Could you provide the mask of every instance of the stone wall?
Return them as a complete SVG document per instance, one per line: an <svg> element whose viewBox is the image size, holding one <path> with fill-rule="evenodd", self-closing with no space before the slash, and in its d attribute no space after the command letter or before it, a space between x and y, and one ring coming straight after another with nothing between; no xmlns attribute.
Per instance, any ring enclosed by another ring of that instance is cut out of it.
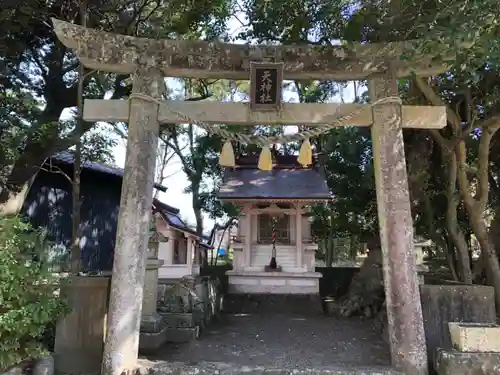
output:
<svg viewBox="0 0 500 375"><path fill-rule="evenodd" d="M222 306L222 295L219 290L218 280L212 280L207 277L185 277L179 280L174 280L160 279L158 291L158 312L163 318L168 328L167 342L186 342L196 338L200 332L211 322L219 317Z"/></svg>
<svg viewBox="0 0 500 375"><path fill-rule="evenodd" d="M492 287L476 285L422 285L420 289L425 332L428 352L428 358L430 362L434 360L437 348L452 349L452 345L448 326L448 322L461 322L492 323L496 323L496 315L494 299L494 292Z"/></svg>

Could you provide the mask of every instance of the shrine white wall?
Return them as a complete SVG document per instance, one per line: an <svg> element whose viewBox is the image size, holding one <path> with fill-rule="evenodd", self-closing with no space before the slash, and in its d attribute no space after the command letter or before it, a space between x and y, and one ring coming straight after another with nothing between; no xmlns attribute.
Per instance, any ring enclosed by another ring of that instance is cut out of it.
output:
<svg viewBox="0 0 500 375"><path fill-rule="evenodd" d="M286 271L286 268L297 267L297 251L295 246L277 245L276 248L276 258L278 265L282 267L283 271ZM253 244L251 248L252 253L251 256L251 266L258 267L264 267L269 264L271 258L272 250L272 245L267 245Z"/></svg>
<svg viewBox="0 0 500 375"><path fill-rule="evenodd" d="M158 259L164 262L158 269L158 277L161 279L178 279L187 276L195 276L200 274L200 265L195 263L196 255L193 247L192 251L188 251L188 241L183 232L170 228L162 234L169 239L166 241L160 242L158 248ZM174 259L175 246L177 249L178 259ZM188 261L188 257L191 257L191 261Z"/></svg>
<svg viewBox="0 0 500 375"><path fill-rule="evenodd" d="M297 258L296 235L296 217L292 215L288 215L289 221L290 244L276 244L277 261L279 266L286 272L294 272L298 271ZM250 264L248 265L256 270L264 267L269 264L272 252L272 244L258 244L259 219L257 215L251 215L251 247ZM238 270L243 269L245 265L245 258L244 254L245 248L245 232L247 234L248 216L241 216L238 221L238 229L235 236L242 242L233 244L233 269ZM310 243L311 235L309 218L306 216L302 216L302 229L303 251L302 266L308 271L314 271L315 263L314 251L311 251L311 246L316 247Z"/></svg>
<svg viewBox="0 0 500 375"><path fill-rule="evenodd" d="M240 216L238 224L238 230L236 234L237 241L232 243L233 253L233 270L227 271L230 293L271 294L319 294L319 281L321 274L315 272L315 252L316 246L310 242L310 224L307 216L302 216L302 229L302 241L301 247L302 257L302 264L298 266L297 261L299 254L296 239L296 216L288 215L289 225L290 244L276 244L276 253L277 263L282 268L282 272L267 272L263 269L269 264L272 253L272 244L258 244L259 221L257 215L251 215L250 239L244 238L248 232L248 216ZM244 253L249 250L249 253Z"/></svg>

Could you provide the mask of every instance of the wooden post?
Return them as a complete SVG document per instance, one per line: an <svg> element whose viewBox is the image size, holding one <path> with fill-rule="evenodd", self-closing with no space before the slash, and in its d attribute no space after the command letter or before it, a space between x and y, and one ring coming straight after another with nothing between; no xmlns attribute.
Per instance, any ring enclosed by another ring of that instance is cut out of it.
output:
<svg viewBox="0 0 500 375"><path fill-rule="evenodd" d="M303 245L302 240L303 242L302 231L302 206L299 204L297 204L296 209L296 216L295 220L296 224L296 252L297 250L296 257L296 266L302 268L303 266Z"/></svg>
<svg viewBox="0 0 500 375"><path fill-rule="evenodd" d="M159 247L159 258L163 260L164 261L164 265L169 266L173 264L174 247L175 243L174 235L172 230L170 230L171 235L169 235L167 240L160 240Z"/></svg>
<svg viewBox="0 0 500 375"><path fill-rule="evenodd" d="M153 187L159 126L157 115L159 105L151 101L142 99L132 99L130 105L130 112L128 136L125 165L117 230L106 337L103 356L102 375L121 375L123 371L133 369L137 364L145 269L153 193ZM133 92L148 95L160 99L164 90L163 77L154 69L143 68L133 75Z"/></svg>
<svg viewBox="0 0 500 375"><path fill-rule="evenodd" d="M186 252L187 256L186 260L186 264L192 268L193 262L193 252L194 248L193 244L194 242L192 237L188 235L187 240L187 247Z"/></svg>
<svg viewBox="0 0 500 375"><path fill-rule="evenodd" d="M245 232L244 258L244 269L250 267L251 265L252 238L252 213L251 206L247 205L245 208L246 221Z"/></svg>
<svg viewBox="0 0 500 375"><path fill-rule="evenodd" d="M381 245L383 257L383 267L391 353L393 365L401 369L408 375L428 375L428 367L422 313L413 246L413 224L411 214L402 129L401 105L397 103L379 104L372 109L374 122L371 128L378 213ZM398 95L397 79L390 73L370 77L369 82L370 98L372 102L381 98Z"/></svg>

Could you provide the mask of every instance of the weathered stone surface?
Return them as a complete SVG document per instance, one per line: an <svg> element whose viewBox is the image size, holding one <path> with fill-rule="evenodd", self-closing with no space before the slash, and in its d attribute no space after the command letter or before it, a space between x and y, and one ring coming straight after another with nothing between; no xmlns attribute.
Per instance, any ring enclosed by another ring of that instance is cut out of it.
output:
<svg viewBox="0 0 500 375"><path fill-rule="evenodd" d="M438 349L435 361L435 369L439 375L500 375L500 353L464 353L453 350Z"/></svg>
<svg viewBox="0 0 500 375"><path fill-rule="evenodd" d="M0 373L0 375L23 375L23 368L19 366L15 366L4 372Z"/></svg>
<svg viewBox="0 0 500 375"><path fill-rule="evenodd" d="M500 326L495 324L473 323L451 322L448 324L452 343L454 348L462 352L500 352Z"/></svg>
<svg viewBox="0 0 500 375"><path fill-rule="evenodd" d="M193 313L170 313L160 312L161 315L167 327L172 328L178 328L193 327L197 324Z"/></svg>
<svg viewBox="0 0 500 375"><path fill-rule="evenodd" d="M385 71L391 64L399 76L406 76L413 72L423 76L437 75L447 70L443 63L433 63L433 58L439 57L439 51L433 56L426 56L418 59L402 60L401 55L406 51L413 50L415 42L379 44L351 44L343 46L314 46L308 45L268 46L241 45L179 40L159 40L140 38L108 33L53 19L54 28L57 36L65 46L74 50L80 59L88 68L93 69L125 74L133 73L142 57L147 56L148 61L163 72L166 77L181 77L229 79L249 79L249 61L284 62L284 79L362 79L373 73Z"/></svg>
<svg viewBox="0 0 500 375"><path fill-rule="evenodd" d="M33 366L32 373L32 375L54 375L55 371L54 362L54 358L50 355L42 357L36 360Z"/></svg>
<svg viewBox="0 0 500 375"><path fill-rule="evenodd" d="M384 281L389 331L389 340L393 365L404 370L406 375L424 375L428 373L428 367L422 313L413 244L413 229L401 121L401 105L397 103L386 103L373 107L372 139L378 214L383 264ZM398 96L398 83L393 71L388 73L370 77L369 84L370 100L373 102L385 97Z"/></svg>
<svg viewBox="0 0 500 375"><path fill-rule="evenodd" d="M172 280L161 280L158 289L158 299L157 308L159 312L166 313L192 313L195 304L200 303L200 300L196 293L195 287L197 280L192 277L184 277L179 280L178 279Z"/></svg>
<svg viewBox="0 0 500 375"><path fill-rule="evenodd" d="M187 277L180 280L163 281L159 288L158 311L163 318L163 322L167 328L167 341L179 343L190 341L197 338L201 330L205 329L220 312L218 305L218 300L220 300L220 295L215 281L211 280L207 277L199 277L197 278Z"/></svg>
<svg viewBox="0 0 500 375"><path fill-rule="evenodd" d="M159 126L157 118L158 104L150 100L136 99L131 100L128 138L117 232L116 247L114 253L114 260L106 338L103 357L102 375L120 375L123 371L136 367L139 344L139 335L142 307L144 282L150 225L153 187ZM163 77L155 69L145 68L135 72L133 80L133 93L140 93L160 100L165 89Z"/></svg>
<svg viewBox="0 0 500 375"><path fill-rule="evenodd" d="M433 358L437 348L452 349L452 345L448 326L448 322L463 322L496 323L496 314L493 287L477 285L422 285L420 288L421 299L428 355L430 362Z"/></svg>
<svg viewBox="0 0 500 375"><path fill-rule="evenodd" d="M166 342L166 326L162 316L157 311L158 289L158 268L163 264L163 260L158 260L158 243L152 243L150 238L148 257L146 265L146 273L144 283L144 289L142 313L140 329L139 348L140 352L154 351Z"/></svg>
<svg viewBox="0 0 500 375"><path fill-rule="evenodd" d="M278 368L259 366L240 366L232 364L203 362L195 365L190 365L179 363L158 362L151 369L151 373L157 375L218 375L314 375L403 375L401 373L389 368L375 366L371 367L333 367L298 369Z"/></svg>
<svg viewBox="0 0 500 375"><path fill-rule="evenodd" d="M154 331L145 332L141 330L140 334L139 343L139 353L147 353L152 352L156 350L162 346L167 341L168 333L168 329L165 325L161 325L161 329Z"/></svg>

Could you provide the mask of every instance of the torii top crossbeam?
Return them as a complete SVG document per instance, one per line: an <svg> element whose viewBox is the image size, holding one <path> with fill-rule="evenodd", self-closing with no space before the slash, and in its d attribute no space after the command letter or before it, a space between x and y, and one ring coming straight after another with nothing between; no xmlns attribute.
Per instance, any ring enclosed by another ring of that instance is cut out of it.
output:
<svg viewBox="0 0 500 375"><path fill-rule="evenodd" d="M182 77L224 79L249 79L249 61L284 62L283 78L292 80L297 79L315 79L352 80L363 79L374 73L386 71L389 66L397 76L406 76L412 73L422 76L438 75L446 70L445 63L434 63L439 54L422 56L410 61L400 59L403 53L412 49L418 42L412 41L377 44L351 44L344 46L287 45L269 46L242 45L179 40L158 40L120 35L87 28L52 18L57 37L66 47L71 48L87 68L117 73L129 74L135 71L139 63L153 65L161 70L166 77Z"/></svg>

